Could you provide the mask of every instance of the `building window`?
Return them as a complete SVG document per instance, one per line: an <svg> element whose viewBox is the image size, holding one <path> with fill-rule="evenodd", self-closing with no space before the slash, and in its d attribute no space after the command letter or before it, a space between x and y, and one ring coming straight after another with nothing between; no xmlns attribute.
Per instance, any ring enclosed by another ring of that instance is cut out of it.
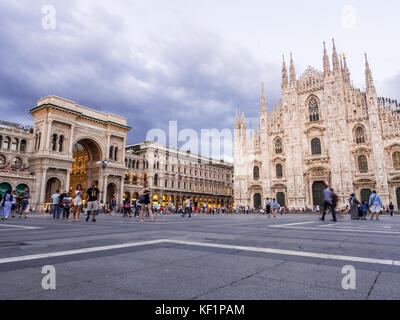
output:
<svg viewBox="0 0 400 320"><path fill-rule="evenodd" d="M119 148L117 147L115 147L114 158L115 161L118 161L118 154Z"/></svg>
<svg viewBox="0 0 400 320"><path fill-rule="evenodd" d="M400 152L395 152L393 155L393 165L396 170L400 170Z"/></svg>
<svg viewBox="0 0 400 320"><path fill-rule="evenodd" d="M18 149L18 139L14 138L12 141L11 148L12 151L17 151Z"/></svg>
<svg viewBox="0 0 400 320"><path fill-rule="evenodd" d="M22 167L22 163L23 164L21 159L19 158L14 158L13 163L14 166L18 167Z"/></svg>
<svg viewBox="0 0 400 320"><path fill-rule="evenodd" d="M255 166L253 170L253 174L254 180L258 180L260 177L260 171L258 166Z"/></svg>
<svg viewBox="0 0 400 320"><path fill-rule="evenodd" d="M154 177L154 182L153 184L156 188L158 185L158 183L159 177L157 173Z"/></svg>
<svg viewBox="0 0 400 320"><path fill-rule="evenodd" d="M0 155L0 165L5 165L6 163L6 158L2 155Z"/></svg>
<svg viewBox="0 0 400 320"><path fill-rule="evenodd" d="M359 171L363 173L364 172L368 172L368 161L366 156L364 155L362 155L358 157Z"/></svg>
<svg viewBox="0 0 400 320"><path fill-rule="evenodd" d="M20 144L20 151L22 152L26 152L27 148L27 144L26 140L22 140Z"/></svg>
<svg viewBox="0 0 400 320"><path fill-rule="evenodd" d="M278 164L276 167L276 174L277 178L282 178L283 176L283 168L281 164Z"/></svg>
<svg viewBox="0 0 400 320"><path fill-rule="evenodd" d="M311 142L312 155L320 155L322 154L322 150L321 143L320 139L316 138L314 138Z"/></svg>
<svg viewBox="0 0 400 320"><path fill-rule="evenodd" d="M356 130L356 135L355 133L356 137L355 135L356 143L359 144L364 144L366 141L366 137L364 129L362 127L358 127Z"/></svg>
<svg viewBox="0 0 400 320"><path fill-rule="evenodd" d="M10 146L10 141L12 140L8 137L5 137L3 144L3 149L8 150Z"/></svg>
<svg viewBox="0 0 400 320"><path fill-rule="evenodd" d="M168 182L166 179L164 183L165 188L168 188Z"/></svg>
<svg viewBox="0 0 400 320"><path fill-rule="evenodd" d="M63 150L64 136L61 135L59 138L59 152L62 152Z"/></svg>
<svg viewBox="0 0 400 320"><path fill-rule="evenodd" d="M309 104L309 110L310 118L310 122L317 122L320 120L319 111L319 106L317 101L316 98L313 97L310 101Z"/></svg>
<svg viewBox="0 0 400 320"><path fill-rule="evenodd" d="M282 141L283 140L279 139L276 141L275 148L275 153L278 154L282 154L283 152L283 148Z"/></svg>
<svg viewBox="0 0 400 320"><path fill-rule="evenodd" d="M52 141L52 151L56 151L57 149L57 144L58 136L57 134L53 134Z"/></svg>

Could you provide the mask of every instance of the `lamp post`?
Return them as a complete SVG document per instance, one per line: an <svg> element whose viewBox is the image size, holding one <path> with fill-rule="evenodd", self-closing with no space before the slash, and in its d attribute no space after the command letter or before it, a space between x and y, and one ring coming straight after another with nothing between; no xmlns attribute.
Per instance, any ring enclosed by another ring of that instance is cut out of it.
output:
<svg viewBox="0 0 400 320"><path fill-rule="evenodd" d="M102 189L101 193L102 195L102 201L101 199L100 203L103 203L104 188L105 188L104 184L105 180L104 175L104 171L107 167L107 166L111 164L111 162L107 160L102 160L104 161L98 161L97 164L102 167L103 171L102 185Z"/></svg>
<svg viewBox="0 0 400 320"><path fill-rule="evenodd" d="M176 177L178 177L179 181L180 182L178 186L179 188L179 197L180 201L182 201L181 196L181 184L183 176L183 174L182 173L178 173L177 172Z"/></svg>

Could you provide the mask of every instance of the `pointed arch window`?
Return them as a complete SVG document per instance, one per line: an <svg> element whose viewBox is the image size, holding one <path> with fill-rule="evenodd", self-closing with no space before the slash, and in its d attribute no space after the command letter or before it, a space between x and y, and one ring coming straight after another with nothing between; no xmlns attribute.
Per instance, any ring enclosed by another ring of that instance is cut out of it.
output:
<svg viewBox="0 0 400 320"><path fill-rule="evenodd" d="M283 168L281 164L278 164L276 167L276 176L278 179L283 177Z"/></svg>
<svg viewBox="0 0 400 320"><path fill-rule="evenodd" d="M258 180L260 177L260 171L258 166L255 166L253 170L253 174L254 180Z"/></svg>
<svg viewBox="0 0 400 320"><path fill-rule="evenodd" d="M278 154L282 154L283 152L283 147L282 140L280 139L278 139L275 144L275 153Z"/></svg>
<svg viewBox="0 0 400 320"><path fill-rule="evenodd" d="M366 156L364 155L362 155L358 157L359 172L360 171L362 173L368 172L368 160Z"/></svg>
<svg viewBox="0 0 400 320"><path fill-rule="evenodd" d="M312 97L309 103L309 112L310 122L317 122L320 120L319 109L319 105L317 99L314 97Z"/></svg>
<svg viewBox="0 0 400 320"><path fill-rule="evenodd" d="M355 135L355 139L357 144L362 144L366 143L366 138L365 129L364 131L363 127L358 127L356 130Z"/></svg>
<svg viewBox="0 0 400 320"><path fill-rule="evenodd" d="M315 138L311 141L311 145L312 155L321 155L322 153L321 140L317 138Z"/></svg>
<svg viewBox="0 0 400 320"><path fill-rule="evenodd" d="M393 165L396 170L400 170L400 152L395 152L393 155Z"/></svg>

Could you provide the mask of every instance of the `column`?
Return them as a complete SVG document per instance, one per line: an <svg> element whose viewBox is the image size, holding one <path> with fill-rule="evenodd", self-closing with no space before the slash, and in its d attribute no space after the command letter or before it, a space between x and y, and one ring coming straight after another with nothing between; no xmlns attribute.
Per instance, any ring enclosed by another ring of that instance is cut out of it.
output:
<svg viewBox="0 0 400 320"><path fill-rule="evenodd" d="M73 140L75 128L75 124L72 124L71 126L70 141L68 155L72 157L73 152L73 148L74 138Z"/></svg>
<svg viewBox="0 0 400 320"><path fill-rule="evenodd" d="M121 205L123 204L124 188L124 178L123 176L119 177L121 178L120 188L119 203Z"/></svg>
<svg viewBox="0 0 400 320"><path fill-rule="evenodd" d="M66 181L66 185L65 187L67 194L70 190L70 178L71 170L67 170Z"/></svg>
<svg viewBox="0 0 400 320"><path fill-rule="evenodd" d="M102 186L103 184L102 197L103 203L105 206L106 202L107 192L108 176L104 173L104 169L103 171L103 175L102 180L103 181Z"/></svg>
<svg viewBox="0 0 400 320"><path fill-rule="evenodd" d="M43 206L45 203L46 183L47 177L47 169L43 169L42 174L41 180L41 184L40 193L38 198L39 200L39 204Z"/></svg>
<svg viewBox="0 0 400 320"><path fill-rule="evenodd" d="M45 151L49 151L51 150L50 146L51 138L51 129L53 120L48 120L48 124L47 128L46 139L44 146L45 146L44 149Z"/></svg>

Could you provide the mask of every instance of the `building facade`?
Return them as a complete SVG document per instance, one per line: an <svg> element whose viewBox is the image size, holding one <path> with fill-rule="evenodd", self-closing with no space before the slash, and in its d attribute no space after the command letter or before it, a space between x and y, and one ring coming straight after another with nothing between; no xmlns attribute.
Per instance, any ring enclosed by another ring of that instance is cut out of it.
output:
<svg viewBox="0 0 400 320"><path fill-rule="evenodd" d="M340 206L348 205L349 194L354 192L359 200L367 200L374 189L380 194L385 205L392 201L400 210L400 120L397 101L378 97L368 61L366 56L365 78L366 86L365 91L355 88L352 84L346 56L339 56L333 41L333 52L331 61L324 44L323 63L324 72L320 72L310 67L297 79L292 55L290 61L290 67L288 72L284 59L282 70L282 97L280 103L269 114L263 87L261 100L260 123L258 131L247 130L244 113L236 115L234 145L234 197L237 204L260 207L267 198L276 198L280 204L292 208L313 208L323 202L322 191L327 186L332 187L339 197Z"/></svg>
<svg viewBox="0 0 400 320"><path fill-rule="evenodd" d="M153 204L159 204L163 206L171 205L175 206L182 205L188 197L193 203L197 201L200 207L206 204L208 208L232 208L232 188L233 168L231 164L202 157L186 152L175 150L153 142L148 142L126 147L125 162L126 170L125 181L125 198L131 198L133 203L137 200L144 181L148 181L152 194L153 200Z"/></svg>
<svg viewBox="0 0 400 320"><path fill-rule="evenodd" d="M100 112L81 106L74 102L54 96L49 96L38 101L37 106L30 111L34 119L32 127L23 127L16 124L0 122L0 193L10 189L22 192L27 186L31 194L31 206L37 211L50 206L52 194L57 190L73 192L79 183L86 191L94 181L101 191L100 199L102 204L110 204L115 198L117 205L121 205L126 198L135 203L145 181L149 182L154 204L171 205L181 204L187 198L210 207L224 207L228 208L232 206L232 184L233 168L230 164L201 157L188 153L175 150L153 143L145 143L126 147L126 135L130 129L125 118ZM100 162L107 163L104 167Z"/></svg>

